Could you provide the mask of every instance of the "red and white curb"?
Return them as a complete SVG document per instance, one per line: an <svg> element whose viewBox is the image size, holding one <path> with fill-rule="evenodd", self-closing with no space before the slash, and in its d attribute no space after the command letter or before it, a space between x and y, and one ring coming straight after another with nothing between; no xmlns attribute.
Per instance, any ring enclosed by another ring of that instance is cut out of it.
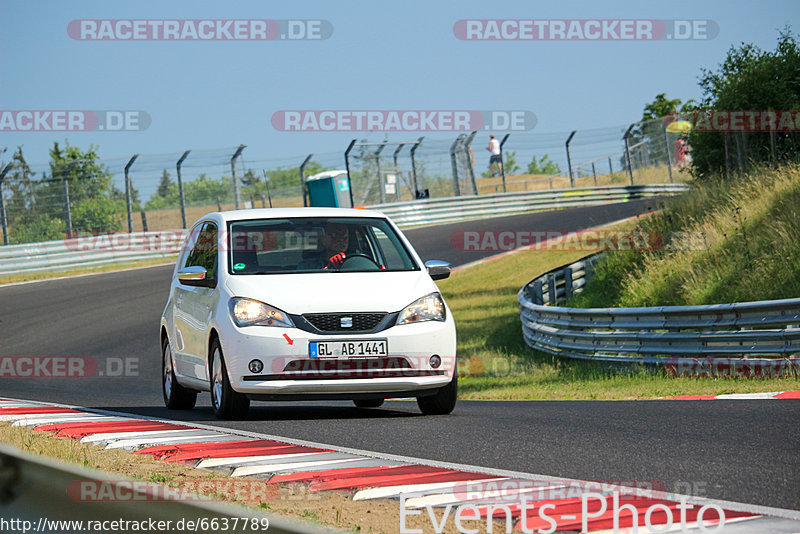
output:
<svg viewBox="0 0 800 534"><path fill-rule="evenodd" d="M345 448L210 426L134 416L108 411L11 399L0 399L0 420L111 449L122 449L171 462L190 464L199 469L219 471L234 477L254 477L272 484L304 484L309 492L347 491L353 500L399 499L407 515L418 515L438 507L440 516L455 507L468 507L464 520L492 517L505 520L510 515L515 529L542 530L601 532L615 528L614 517L623 531L630 531L634 524L652 526L659 532L800 532L800 512L668 493L651 488L646 489L432 461ZM724 521L718 522L719 513L709 509L724 511Z"/></svg>
<svg viewBox="0 0 800 534"><path fill-rule="evenodd" d="M662 397L662 399L669 400L747 400L770 399L800 399L800 390L792 391L767 392L755 393L731 394L709 395L694 395L684 396Z"/></svg>

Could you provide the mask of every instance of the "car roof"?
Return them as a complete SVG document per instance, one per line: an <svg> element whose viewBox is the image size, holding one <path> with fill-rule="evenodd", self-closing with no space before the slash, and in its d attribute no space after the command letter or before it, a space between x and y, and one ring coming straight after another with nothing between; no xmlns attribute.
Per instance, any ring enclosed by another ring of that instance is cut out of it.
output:
<svg viewBox="0 0 800 534"><path fill-rule="evenodd" d="M217 218L224 222L247 220L281 218L312 217L387 218L385 214L378 211L372 210L345 208L296 207L298 208L262 208L214 212L206 215L201 219Z"/></svg>

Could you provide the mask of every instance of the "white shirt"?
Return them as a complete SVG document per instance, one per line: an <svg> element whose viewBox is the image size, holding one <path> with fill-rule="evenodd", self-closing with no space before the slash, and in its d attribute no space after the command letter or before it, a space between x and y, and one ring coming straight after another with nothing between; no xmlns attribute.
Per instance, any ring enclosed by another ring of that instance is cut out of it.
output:
<svg viewBox="0 0 800 534"><path fill-rule="evenodd" d="M499 141L495 138L496 139L491 139L489 144L490 148L490 151L492 155L500 155L500 145Z"/></svg>

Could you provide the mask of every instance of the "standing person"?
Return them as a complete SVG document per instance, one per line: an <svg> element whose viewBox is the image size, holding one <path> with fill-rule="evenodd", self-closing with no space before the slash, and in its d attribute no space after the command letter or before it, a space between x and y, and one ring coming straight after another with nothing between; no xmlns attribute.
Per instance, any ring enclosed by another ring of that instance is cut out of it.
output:
<svg viewBox="0 0 800 534"><path fill-rule="evenodd" d="M487 150L491 153L489 165L492 177L502 173L502 159L499 141L495 138L494 134L490 134L490 141Z"/></svg>

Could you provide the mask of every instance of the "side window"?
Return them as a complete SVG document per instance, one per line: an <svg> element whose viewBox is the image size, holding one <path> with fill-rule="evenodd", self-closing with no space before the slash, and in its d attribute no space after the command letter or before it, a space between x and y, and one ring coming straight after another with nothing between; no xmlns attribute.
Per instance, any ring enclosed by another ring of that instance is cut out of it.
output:
<svg viewBox="0 0 800 534"><path fill-rule="evenodd" d="M217 270L217 253L218 249L217 234L217 228L215 224L211 223L204 223L198 234L194 245L187 257L183 267L197 266L204 267L207 272L207 278L216 278Z"/></svg>

